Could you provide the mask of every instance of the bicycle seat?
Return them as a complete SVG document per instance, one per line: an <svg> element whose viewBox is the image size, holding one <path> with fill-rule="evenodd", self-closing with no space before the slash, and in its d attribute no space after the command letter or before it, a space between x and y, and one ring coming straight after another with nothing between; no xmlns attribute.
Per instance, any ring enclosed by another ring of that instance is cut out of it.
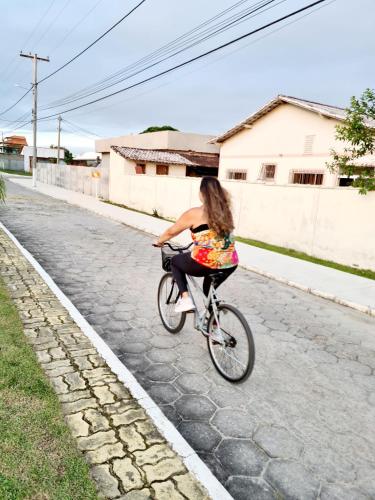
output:
<svg viewBox="0 0 375 500"><path fill-rule="evenodd" d="M213 273L211 273L208 275L210 279L214 282L219 278L224 277L225 273L221 271L217 271Z"/></svg>

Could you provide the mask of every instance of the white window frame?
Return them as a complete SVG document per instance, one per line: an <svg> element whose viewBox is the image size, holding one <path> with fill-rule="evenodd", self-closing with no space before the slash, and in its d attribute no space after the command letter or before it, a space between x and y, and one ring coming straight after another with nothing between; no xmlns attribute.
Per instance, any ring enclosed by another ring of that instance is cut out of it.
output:
<svg viewBox="0 0 375 500"><path fill-rule="evenodd" d="M263 181L261 182L273 183L275 182L277 169L277 163L262 163L262 164L258 180ZM266 177L266 170L268 166L273 166L274 168L274 175L271 179L271 177Z"/></svg>

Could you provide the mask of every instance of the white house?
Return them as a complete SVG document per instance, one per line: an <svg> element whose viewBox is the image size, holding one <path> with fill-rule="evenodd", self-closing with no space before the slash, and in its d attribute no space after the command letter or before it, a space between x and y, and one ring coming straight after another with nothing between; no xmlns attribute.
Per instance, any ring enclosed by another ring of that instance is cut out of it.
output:
<svg viewBox="0 0 375 500"><path fill-rule="evenodd" d="M219 179L238 180L261 183L271 183L279 185L296 184L332 186L344 185L348 182L337 173L331 172L327 167L327 162L332 161L331 150L343 151L343 143L336 139L336 126L345 119L345 109L289 96L279 95L249 117L212 141L221 145L220 152ZM373 122L369 126L375 126Z"/></svg>
<svg viewBox="0 0 375 500"><path fill-rule="evenodd" d="M37 163L47 163L56 162L58 154L57 148L53 148L37 147ZM31 172L32 168L33 146L25 146L22 150L22 154L24 157L24 170L27 172ZM60 163L64 163L63 158L64 160L64 149L60 148Z"/></svg>

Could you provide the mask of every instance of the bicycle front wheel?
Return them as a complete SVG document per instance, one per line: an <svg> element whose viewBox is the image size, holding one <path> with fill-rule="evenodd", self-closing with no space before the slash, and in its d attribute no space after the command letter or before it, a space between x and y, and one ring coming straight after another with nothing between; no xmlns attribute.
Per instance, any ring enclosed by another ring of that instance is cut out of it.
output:
<svg viewBox="0 0 375 500"><path fill-rule="evenodd" d="M245 318L241 312L233 306L226 304L222 304L218 306L218 325L212 312L208 324L208 333L210 334L207 338L209 352L214 365L218 372L227 380L234 383L244 382L250 375L254 367L255 355L255 347L252 332Z"/></svg>
<svg viewBox="0 0 375 500"><path fill-rule="evenodd" d="M171 333L178 333L184 326L186 318L186 313L176 313L174 309L179 296L179 291L176 283L171 273L167 273L162 276L158 289L158 306L160 317L165 328Z"/></svg>

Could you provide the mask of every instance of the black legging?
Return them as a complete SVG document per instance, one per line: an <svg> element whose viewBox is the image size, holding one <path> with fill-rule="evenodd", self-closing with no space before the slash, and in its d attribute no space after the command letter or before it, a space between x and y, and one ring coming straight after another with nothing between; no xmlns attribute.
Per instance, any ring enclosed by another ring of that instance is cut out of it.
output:
<svg viewBox="0 0 375 500"><path fill-rule="evenodd" d="M221 269L212 269L200 264L194 260L192 258L190 253L182 253L173 257L171 263L171 269L173 276L176 281L181 294L187 291L187 281L186 274L197 277L204 277L203 286L203 291L206 296L208 295L212 280L208 275L218 272L223 273L215 280L216 284L216 288L222 284L235 270L237 266Z"/></svg>

